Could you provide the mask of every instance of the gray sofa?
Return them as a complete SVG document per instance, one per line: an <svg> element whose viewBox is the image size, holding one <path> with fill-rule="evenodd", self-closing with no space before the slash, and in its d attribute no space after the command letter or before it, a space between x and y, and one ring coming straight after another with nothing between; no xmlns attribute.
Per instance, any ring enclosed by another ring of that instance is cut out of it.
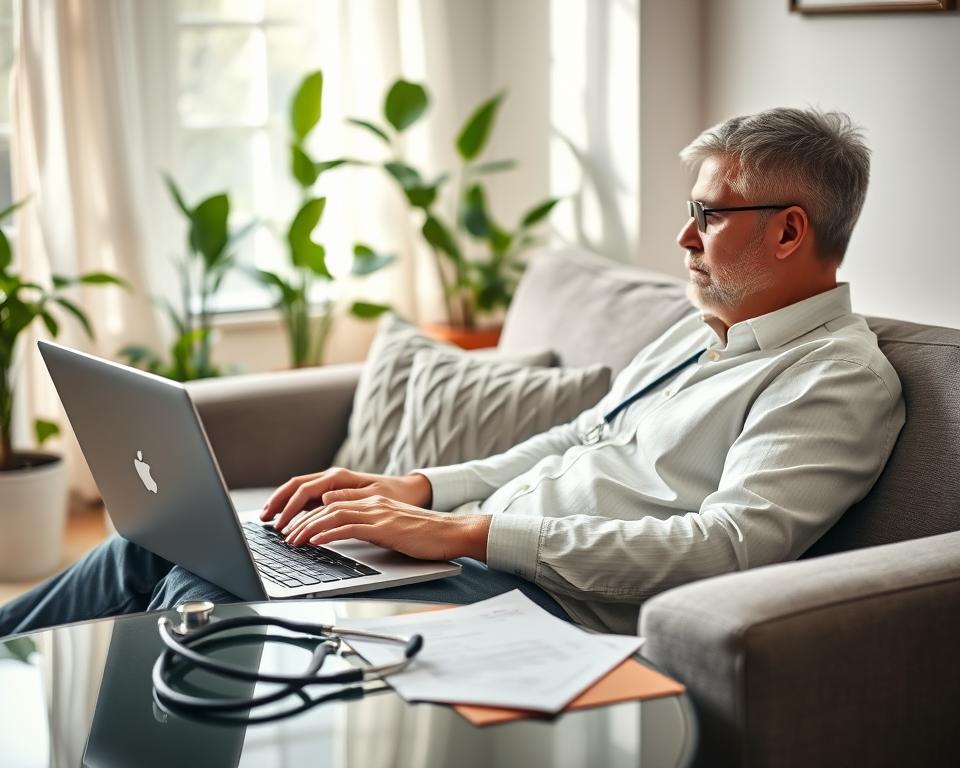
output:
<svg viewBox="0 0 960 768"><path fill-rule="evenodd" d="M908 420L877 486L798 561L712 578L661 593L643 606L639 630L647 640L643 654L687 685L700 719L699 764L706 766L960 765L960 460L960 331L871 318L883 350L901 375ZM680 281L570 251L540 254L532 260L507 317L500 347L509 352L551 347L569 367L604 361L618 373L638 350L691 310ZM274 486L295 474L327 467L345 435L359 364L285 373L245 376L190 385L228 485L236 489Z"/></svg>

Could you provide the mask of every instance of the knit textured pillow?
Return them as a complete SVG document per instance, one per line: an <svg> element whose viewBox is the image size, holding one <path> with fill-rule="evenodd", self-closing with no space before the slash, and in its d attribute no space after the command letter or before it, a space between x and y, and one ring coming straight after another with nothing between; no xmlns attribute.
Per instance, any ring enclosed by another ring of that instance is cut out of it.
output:
<svg viewBox="0 0 960 768"><path fill-rule="evenodd" d="M402 474L418 468L448 465L501 453L514 445L555 425L568 422L600 400L610 388L610 369L599 365L581 369L533 368L506 362L476 360L438 348L415 353L408 383L402 421L391 451L387 474Z"/></svg>
<svg viewBox="0 0 960 768"><path fill-rule="evenodd" d="M381 320L358 383L348 427L348 435L334 459L335 465L358 471L379 473L385 470L402 419L410 370L417 352L437 349L459 358L484 360L503 359L529 366L546 366L554 364L556 357L551 351L540 351L521 355L499 356L495 349L467 353L452 346L427 337L414 326L389 313Z"/></svg>

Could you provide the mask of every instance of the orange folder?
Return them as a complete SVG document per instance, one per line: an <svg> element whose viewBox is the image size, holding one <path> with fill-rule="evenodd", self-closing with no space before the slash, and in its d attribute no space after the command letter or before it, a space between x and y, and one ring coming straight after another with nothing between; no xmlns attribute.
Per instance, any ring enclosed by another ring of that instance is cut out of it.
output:
<svg viewBox="0 0 960 768"><path fill-rule="evenodd" d="M682 684L651 669L633 658L628 658L568 704L563 711L587 708L634 700L643 700L681 694L686 690ZM550 716L540 712L471 705L454 705L454 709L471 723L478 726L493 725L528 718Z"/></svg>

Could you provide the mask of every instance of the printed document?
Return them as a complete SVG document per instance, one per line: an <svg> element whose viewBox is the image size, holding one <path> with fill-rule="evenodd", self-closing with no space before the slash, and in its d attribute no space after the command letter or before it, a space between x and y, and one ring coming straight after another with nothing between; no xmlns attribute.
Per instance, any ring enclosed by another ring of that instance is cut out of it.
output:
<svg viewBox="0 0 960 768"><path fill-rule="evenodd" d="M411 701L428 701L502 707L555 713L639 648L643 639L634 636L591 634L549 614L517 590L490 599L462 607L374 619L344 619L337 622L339 626L405 636L421 634L425 640L421 652L407 669L386 679L404 699ZM349 638L349 646L375 666L398 660L397 645Z"/></svg>

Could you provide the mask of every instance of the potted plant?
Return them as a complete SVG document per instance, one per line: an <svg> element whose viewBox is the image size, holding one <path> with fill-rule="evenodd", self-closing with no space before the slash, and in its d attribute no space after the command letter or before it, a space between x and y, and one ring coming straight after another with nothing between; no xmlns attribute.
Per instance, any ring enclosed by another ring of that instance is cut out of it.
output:
<svg viewBox="0 0 960 768"><path fill-rule="evenodd" d="M176 264L181 286L182 306L180 312L166 300L158 299L174 326L176 335L170 350L169 361L165 361L154 351L142 345L129 345L117 352L131 364L179 382L219 376L222 371L211 361L212 327L211 302L227 273L236 266L232 247L256 225L254 221L233 233L229 231L230 200L226 193L215 194L203 200L193 207L187 205L174 180L168 174L164 179L173 201L188 221L187 253ZM197 308L194 312L194 293L197 298Z"/></svg>
<svg viewBox="0 0 960 768"><path fill-rule="evenodd" d="M313 239L313 232L320 225L327 198L315 195L312 190L323 173L354 162L343 158L321 161L312 158L306 145L309 137L321 118L323 81L322 71L315 71L304 77L291 101L290 114L291 137L290 152L291 172L301 191L301 203L287 230L286 237L291 267L286 275L267 270L255 270L254 276L274 292L288 338L292 367L302 367L322 364L336 309L331 303L318 307L313 297L315 281L333 282L336 278L328 269L325 246ZM360 277L370 275L394 262L394 255L376 253L369 245L358 243L353 248L351 275ZM375 318L388 309L388 305L356 300L348 309L356 318Z"/></svg>
<svg viewBox="0 0 960 768"><path fill-rule="evenodd" d="M18 356L22 354L21 334L39 318L52 338L58 337L60 325L59 313L65 313L77 321L92 340L93 330L87 315L63 293L73 284L102 285L125 285L118 277L100 272L87 273L76 277L52 276L52 288L23 280L14 272L11 246L5 234L0 229L0 580L29 580L52 571L59 564L67 506L67 476L63 458L51 453L15 449L12 443L11 427ZM38 418L34 426L38 447L60 431L56 423ZM25 201L21 201L0 213L0 222L5 219Z"/></svg>
<svg viewBox="0 0 960 768"><path fill-rule="evenodd" d="M379 125L366 120L350 119L351 123L368 131L387 147L391 155L381 167L396 182L412 210L418 214L421 234L433 253L445 300L446 324L426 326L427 331L465 347L493 346L499 336L499 327L484 328L480 319L507 308L525 265L521 258L522 253L538 242L535 230L543 223L560 199L548 198L531 207L511 229L495 222L489 208L483 180L488 175L512 170L517 164L512 160L483 161L482 157L493 129L497 113L505 95L500 93L479 105L465 122L453 143L460 161L456 171L428 179L404 159L401 149L401 135L426 113L431 98L422 85L400 79L390 87L384 100L383 117L388 125ZM447 181L456 181L452 211L442 212L440 192Z"/></svg>

